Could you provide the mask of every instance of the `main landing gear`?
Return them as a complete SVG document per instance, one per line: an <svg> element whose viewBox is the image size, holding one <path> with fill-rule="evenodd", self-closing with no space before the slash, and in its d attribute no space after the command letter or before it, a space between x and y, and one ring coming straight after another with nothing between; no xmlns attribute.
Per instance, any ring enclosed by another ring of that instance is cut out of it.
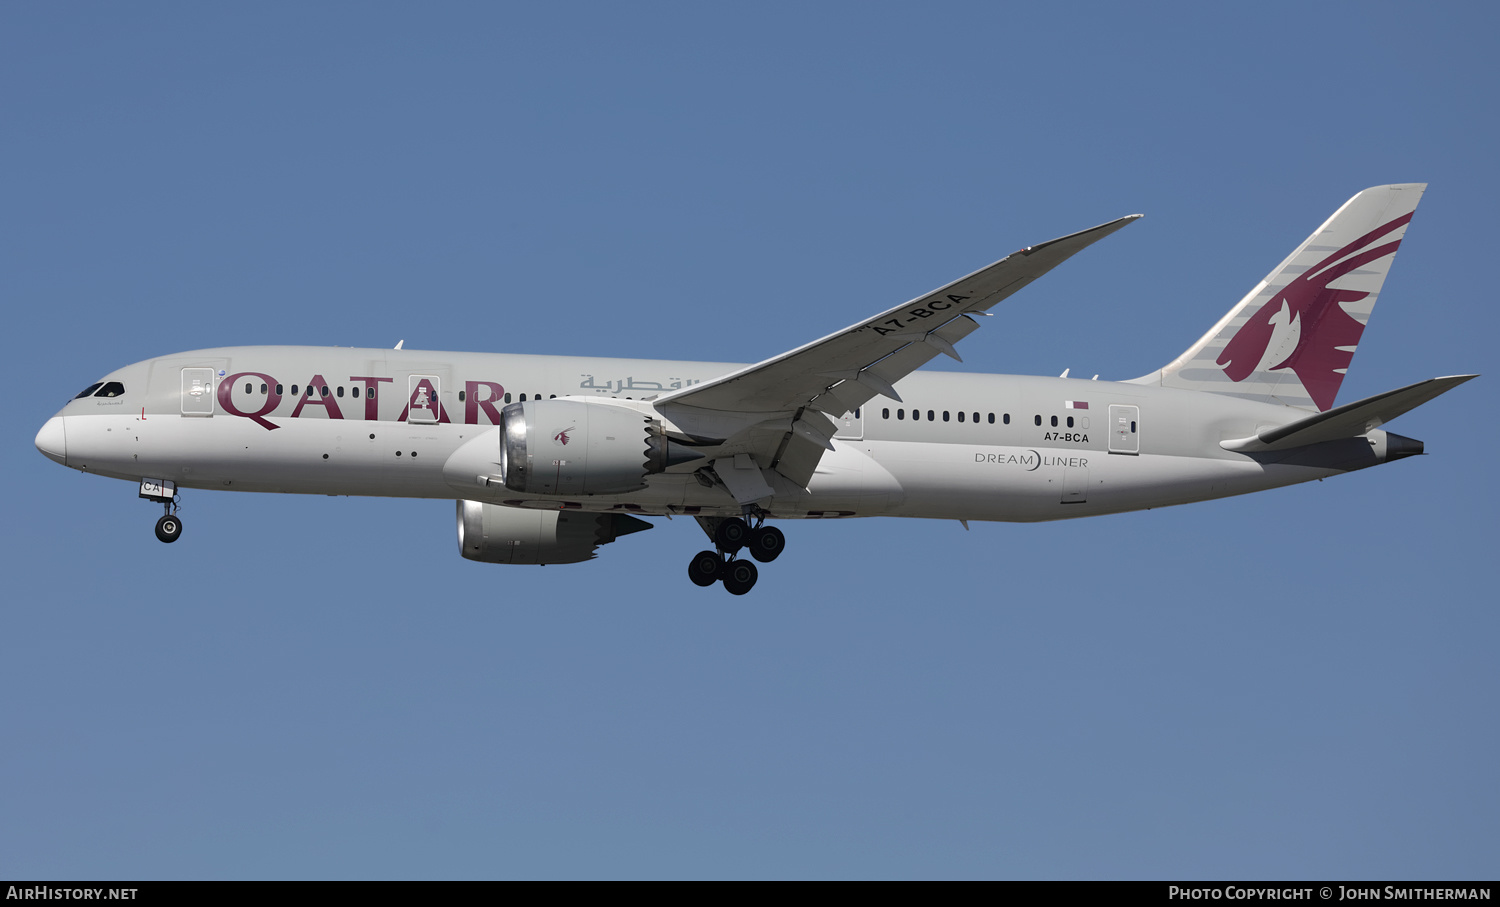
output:
<svg viewBox="0 0 1500 907"><path fill-rule="evenodd" d="M689 578L697 585L705 587L721 581L729 593L742 596L754 586L758 578L758 570L753 562L735 557L741 551L746 549L754 560L767 563L779 556L785 548L785 536L778 528L762 525L764 516L757 518L753 528L742 518L712 519L699 518L699 522L714 541L717 551L704 550L693 556L688 568Z"/></svg>

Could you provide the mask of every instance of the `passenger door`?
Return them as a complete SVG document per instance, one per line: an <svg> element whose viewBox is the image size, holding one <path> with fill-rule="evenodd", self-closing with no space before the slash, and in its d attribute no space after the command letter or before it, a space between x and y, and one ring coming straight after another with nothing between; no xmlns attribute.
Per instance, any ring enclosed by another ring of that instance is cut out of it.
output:
<svg viewBox="0 0 1500 907"><path fill-rule="evenodd" d="M181 369L181 414L189 416L212 416L215 409L215 369L208 367L188 367Z"/></svg>

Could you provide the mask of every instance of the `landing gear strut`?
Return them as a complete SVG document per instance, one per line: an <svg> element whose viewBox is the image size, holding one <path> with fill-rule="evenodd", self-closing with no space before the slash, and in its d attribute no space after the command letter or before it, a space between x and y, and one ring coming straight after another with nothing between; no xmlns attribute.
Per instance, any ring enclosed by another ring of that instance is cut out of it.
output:
<svg viewBox="0 0 1500 907"><path fill-rule="evenodd" d="M736 517L713 520L699 517L699 522L714 541L717 551L699 551L690 562L688 570L690 581L704 588L720 581L731 594L742 595L751 590L758 578L758 570L753 562L735 557L742 550L748 550L754 560L766 563L775 559L785 549L785 536L778 528L762 525L765 516L758 515L753 529L744 519Z"/></svg>

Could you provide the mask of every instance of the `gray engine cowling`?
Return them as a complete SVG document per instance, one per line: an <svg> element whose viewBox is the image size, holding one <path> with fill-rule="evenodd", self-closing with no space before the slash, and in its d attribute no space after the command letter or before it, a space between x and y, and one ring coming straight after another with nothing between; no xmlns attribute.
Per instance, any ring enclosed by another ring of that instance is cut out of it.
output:
<svg viewBox="0 0 1500 907"><path fill-rule="evenodd" d="M522 509L460 499L457 503L457 530L460 552L464 558L481 562L515 564L558 564L582 562L592 559L598 546L612 542L620 536L652 528L651 523L623 513L594 513L570 511Z"/></svg>
<svg viewBox="0 0 1500 907"><path fill-rule="evenodd" d="M646 477L683 462L699 458L703 455L668 439L655 428L652 418L632 409L600 403L572 400L538 400L506 405L501 412L500 451L502 481L507 488L521 493L548 495L580 495L625 493L646 487Z"/></svg>

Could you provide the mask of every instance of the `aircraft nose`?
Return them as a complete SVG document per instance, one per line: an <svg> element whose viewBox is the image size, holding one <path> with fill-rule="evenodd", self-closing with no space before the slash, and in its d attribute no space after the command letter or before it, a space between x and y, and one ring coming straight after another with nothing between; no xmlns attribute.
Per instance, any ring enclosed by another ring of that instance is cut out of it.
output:
<svg viewBox="0 0 1500 907"><path fill-rule="evenodd" d="M36 435L35 444L38 450L50 459L62 465L66 465L66 437L63 417L55 416L48 420Z"/></svg>

